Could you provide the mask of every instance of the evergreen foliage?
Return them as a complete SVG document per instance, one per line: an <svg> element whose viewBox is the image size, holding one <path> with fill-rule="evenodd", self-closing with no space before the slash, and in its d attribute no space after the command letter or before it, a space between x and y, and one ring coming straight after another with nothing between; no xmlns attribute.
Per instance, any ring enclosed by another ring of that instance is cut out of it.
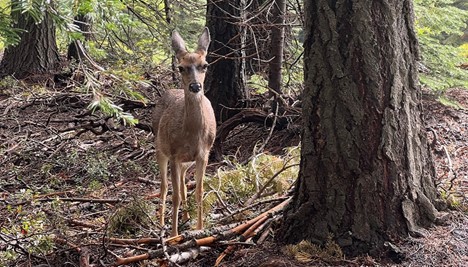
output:
<svg viewBox="0 0 468 267"><path fill-rule="evenodd" d="M416 29L420 45L422 59L422 63L430 70L420 75L420 81L425 85L437 90L443 90L451 87L455 87L459 86L468 88L468 71L459 67L461 65L468 62L468 45L463 42L463 36L468 30L468 2L452 0L415 0L416 24Z"/></svg>
<svg viewBox="0 0 468 267"><path fill-rule="evenodd" d="M65 54L71 40L81 40L92 58L112 71L112 77L117 77L118 83L125 85L107 93L108 88L96 87L86 91L104 95L109 94L113 95L136 96L130 98L144 100L138 93L137 84L145 81L143 77L145 73L152 73L157 69L169 70L171 59L169 38L171 30L176 29L187 38L187 44L196 43L197 33L205 26L206 1L199 0L188 2L179 0L169 1L157 0L141 1L119 0L63 0L59 1L37 0L0 0L0 50L7 46L18 44L21 30L12 28L14 17L10 16L12 10L16 9L28 14L37 22L43 20L45 10L52 14L57 30L57 42L61 53ZM421 62L429 70L419 76L422 84L437 90L443 90L450 87L468 87L468 70L458 67L468 62L468 45L462 38L467 30L468 12L468 5L465 1L449 0L414 0L416 15L416 28L421 50ZM300 94L302 80L302 51L300 39L301 35L301 8L291 1L288 5L288 22L292 28L287 33L290 41L285 50L284 77L283 84L288 85L284 92L288 94ZM252 73L248 78L249 84L256 93L262 94L267 92L265 73ZM79 15L86 16L91 27L90 32L81 32L75 20ZM116 110L108 113L118 117L123 114ZM247 32L251 32L255 26L246 25ZM105 101L91 103L90 107L96 108L96 103L109 103ZM107 110L115 105L104 105L101 110Z"/></svg>

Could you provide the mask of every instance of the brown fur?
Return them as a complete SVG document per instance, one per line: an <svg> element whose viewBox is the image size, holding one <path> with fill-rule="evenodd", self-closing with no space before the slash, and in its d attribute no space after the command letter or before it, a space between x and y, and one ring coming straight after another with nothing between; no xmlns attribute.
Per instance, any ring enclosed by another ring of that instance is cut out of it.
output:
<svg viewBox="0 0 468 267"><path fill-rule="evenodd" d="M184 209L183 216L184 221L189 218L186 208L186 202L187 192L185 182L185 172L195 161L196 167L195 173L196 185L196 198L198 209L198 216L197 229L203 229L203 207L202 203L203 189L203 180L210 150L216 134L216 122L214 113L210 102L204 95L203 89L196 93L190 91L188 86L192 83L199 83L203 85L206 68L202 67L207 64L205 58L209 42L209 32L206 28L199 40L197 51L189 54L185 49L185 44L178 33L174 32L172 38L172 45L179 62L179 67L184 68L181 73L183 90L167 90L158 103L153 114L153 124L156 146L156 157L161 171L161 197L160 224L164 224L165 203L167 194L167 167L169 162L171 169L171 177L173 189L172 200L173 205L172 228L172 236L178 235L178 211L181 201Z"/></svg>

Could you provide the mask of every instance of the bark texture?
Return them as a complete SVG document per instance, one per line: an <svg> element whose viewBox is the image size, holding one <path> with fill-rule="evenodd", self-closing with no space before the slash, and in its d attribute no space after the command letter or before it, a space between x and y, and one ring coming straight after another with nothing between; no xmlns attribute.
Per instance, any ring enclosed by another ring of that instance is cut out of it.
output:
<svg viewBox="0 0 468 267"><path fill-rule="evenodd" d="M275 0L272 12L272 21L273 23L271 31L271 42L270 47L271 49L270 54L272 58L269 64L268 83L268 87L275 91L277 94L281 94L282 69L284 44L284 39L285 35L284 30L284 18L286 7L286 0Z"/></svg>
<svg viewBox="0 0 468 267"><path fill-rule="evenodd" d="M377 252L383 248L384 243L400 236L419 235L422 227L430 226L436 218L437 211L434 205L438 197L434 182L435 173L431 156L427 145L425 128L422 121L421 93L418 86L415 59L418 55L418 46L413 27L413 9L411 0L391 1L372 1L368 0L340 1L305 1L306 27L305 38L305 89L303 103L304 128L302 140L301 168L292 205L286 213L280 239L291 244L305 239L322 244L330 233L348 255Z"/></svg>
<svg viewBox="0 0 468 267"><path fill-rule="evenodd" d="M207 25L210 31L212 41L210 46L208 60L211 64L205 80L206 95L211 102L218 122L225 121L236 112L230 108L243 107L243 101L249 98L248 92L245 87L243 52L243 45L245 42L245 34L239 25L244 7L244 0L226 1L228 0L209 0L207 7Z"/></svg>
<svg viewBox="0 0 468 267"><path fill-rule="evenodd" d="M34 20L26 13L21 13L21 10L14 10L11 15L16 21L13 27L25 30L21 34L21 39L19 44L15 46L11 46L5 49L4 56L0 64L0 76L9 75L13 75L17 78L23 78L32 74L52 73L57 67L59 62L59 56L57 50L55 30L54 22L48 12L45 13L43 19L40 23L36 24Z"/></svg>
<svg viewBox="0 0 468 267"><path fill-rule="evenodd" d="M85 51L81 48L84 48L82 42L79 40L75 40L70 43L68 47L67 56L68 60L74 59L78 62L82 62L84 58L88 55L85 55L86 51ZM83 34L84 40L84 42L86 42L90 39L91 35L91 21L89 17L85 14L78 14L74 19L74 23L80 30Z"/></svg>

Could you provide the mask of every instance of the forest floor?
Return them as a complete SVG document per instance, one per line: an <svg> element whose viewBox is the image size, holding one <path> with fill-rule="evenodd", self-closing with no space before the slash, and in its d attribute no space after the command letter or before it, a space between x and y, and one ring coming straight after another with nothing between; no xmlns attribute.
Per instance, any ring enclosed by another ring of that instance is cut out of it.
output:
<svg viewBox="0 0 468 267"><path fill-rule="evenodd" d="M120 260L158 250L163 258L173 250L160 242L167 231L156 223L159 182L156 178L158 170L153 158L153 135L146 127L124 127L107 117L89 112L87 107L91 100L89 95L63 88L52 90L30 82L12 87L0 86L0 266L113 266ZM451 105L442 105L436 95L424 90L423 102L428 133L437 173L437 186L450 206L443 223L426 230L425 236L418 238L409 237L394 244L401 250L401 266L465 266L468 260L468 89L451 89L446 92L444 101ZM211 266L228 246L234 250L220 262L220 266L363 266L398 265L385 257L379 258L367 256L349 258L330 256L324 249L316 248L317 254L297 248L295 253L287 253L285 248L274 242L274 225L280 218L276 215L264 229L260 239L232 242L220 242L188 263L179 263L184 266ZM250 158L261 140L268 140L263 153L285 157L283 148L297 146L300 139L297 125L272 131L264 125L252 122L235 127L223 143L223 155L230 155L219 161L212 160L208 168L208 176L213 176L221 169L238 168ZM209 227L216 228L221 218L240 209L242 203L249 197L234 194L238 202L223 200L223 194L211 188L218 198L210 205ZM253 207L241 218L251 218L284 200L283 192L256 200L261 203ZM142 125L150 125L150 105L129 108ZM131 263L126 266L177 266L177 264L153 258L142 263ZM155 93L148 91L143 94L149 99L155 99ZM186 231L190 226L184 225L181 230ZM129 102L122 101L120 104L129 106Z"/></svg>

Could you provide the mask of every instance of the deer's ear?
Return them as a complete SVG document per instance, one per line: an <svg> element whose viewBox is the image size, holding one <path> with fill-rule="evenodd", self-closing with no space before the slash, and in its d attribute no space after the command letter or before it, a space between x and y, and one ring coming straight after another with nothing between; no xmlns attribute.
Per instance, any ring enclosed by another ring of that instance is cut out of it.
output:
<svg viewBox="0 0 468 267"><path fill-rule="evenodd" d="M176 57L179 61L183 55L187 53L187 52L184 40L182 38L177 31L173 31L171 40L172 42L172 47L176 55Z"/></svg>
<svg viewBox="0 0 468 267"><path fill-rule="evenodd" d="M209 29L206 26L205 28L198 40L198 46L196 50L197 53L202 53L200 54L206 55L209 47L210 42L211 42Z"/></svg>

